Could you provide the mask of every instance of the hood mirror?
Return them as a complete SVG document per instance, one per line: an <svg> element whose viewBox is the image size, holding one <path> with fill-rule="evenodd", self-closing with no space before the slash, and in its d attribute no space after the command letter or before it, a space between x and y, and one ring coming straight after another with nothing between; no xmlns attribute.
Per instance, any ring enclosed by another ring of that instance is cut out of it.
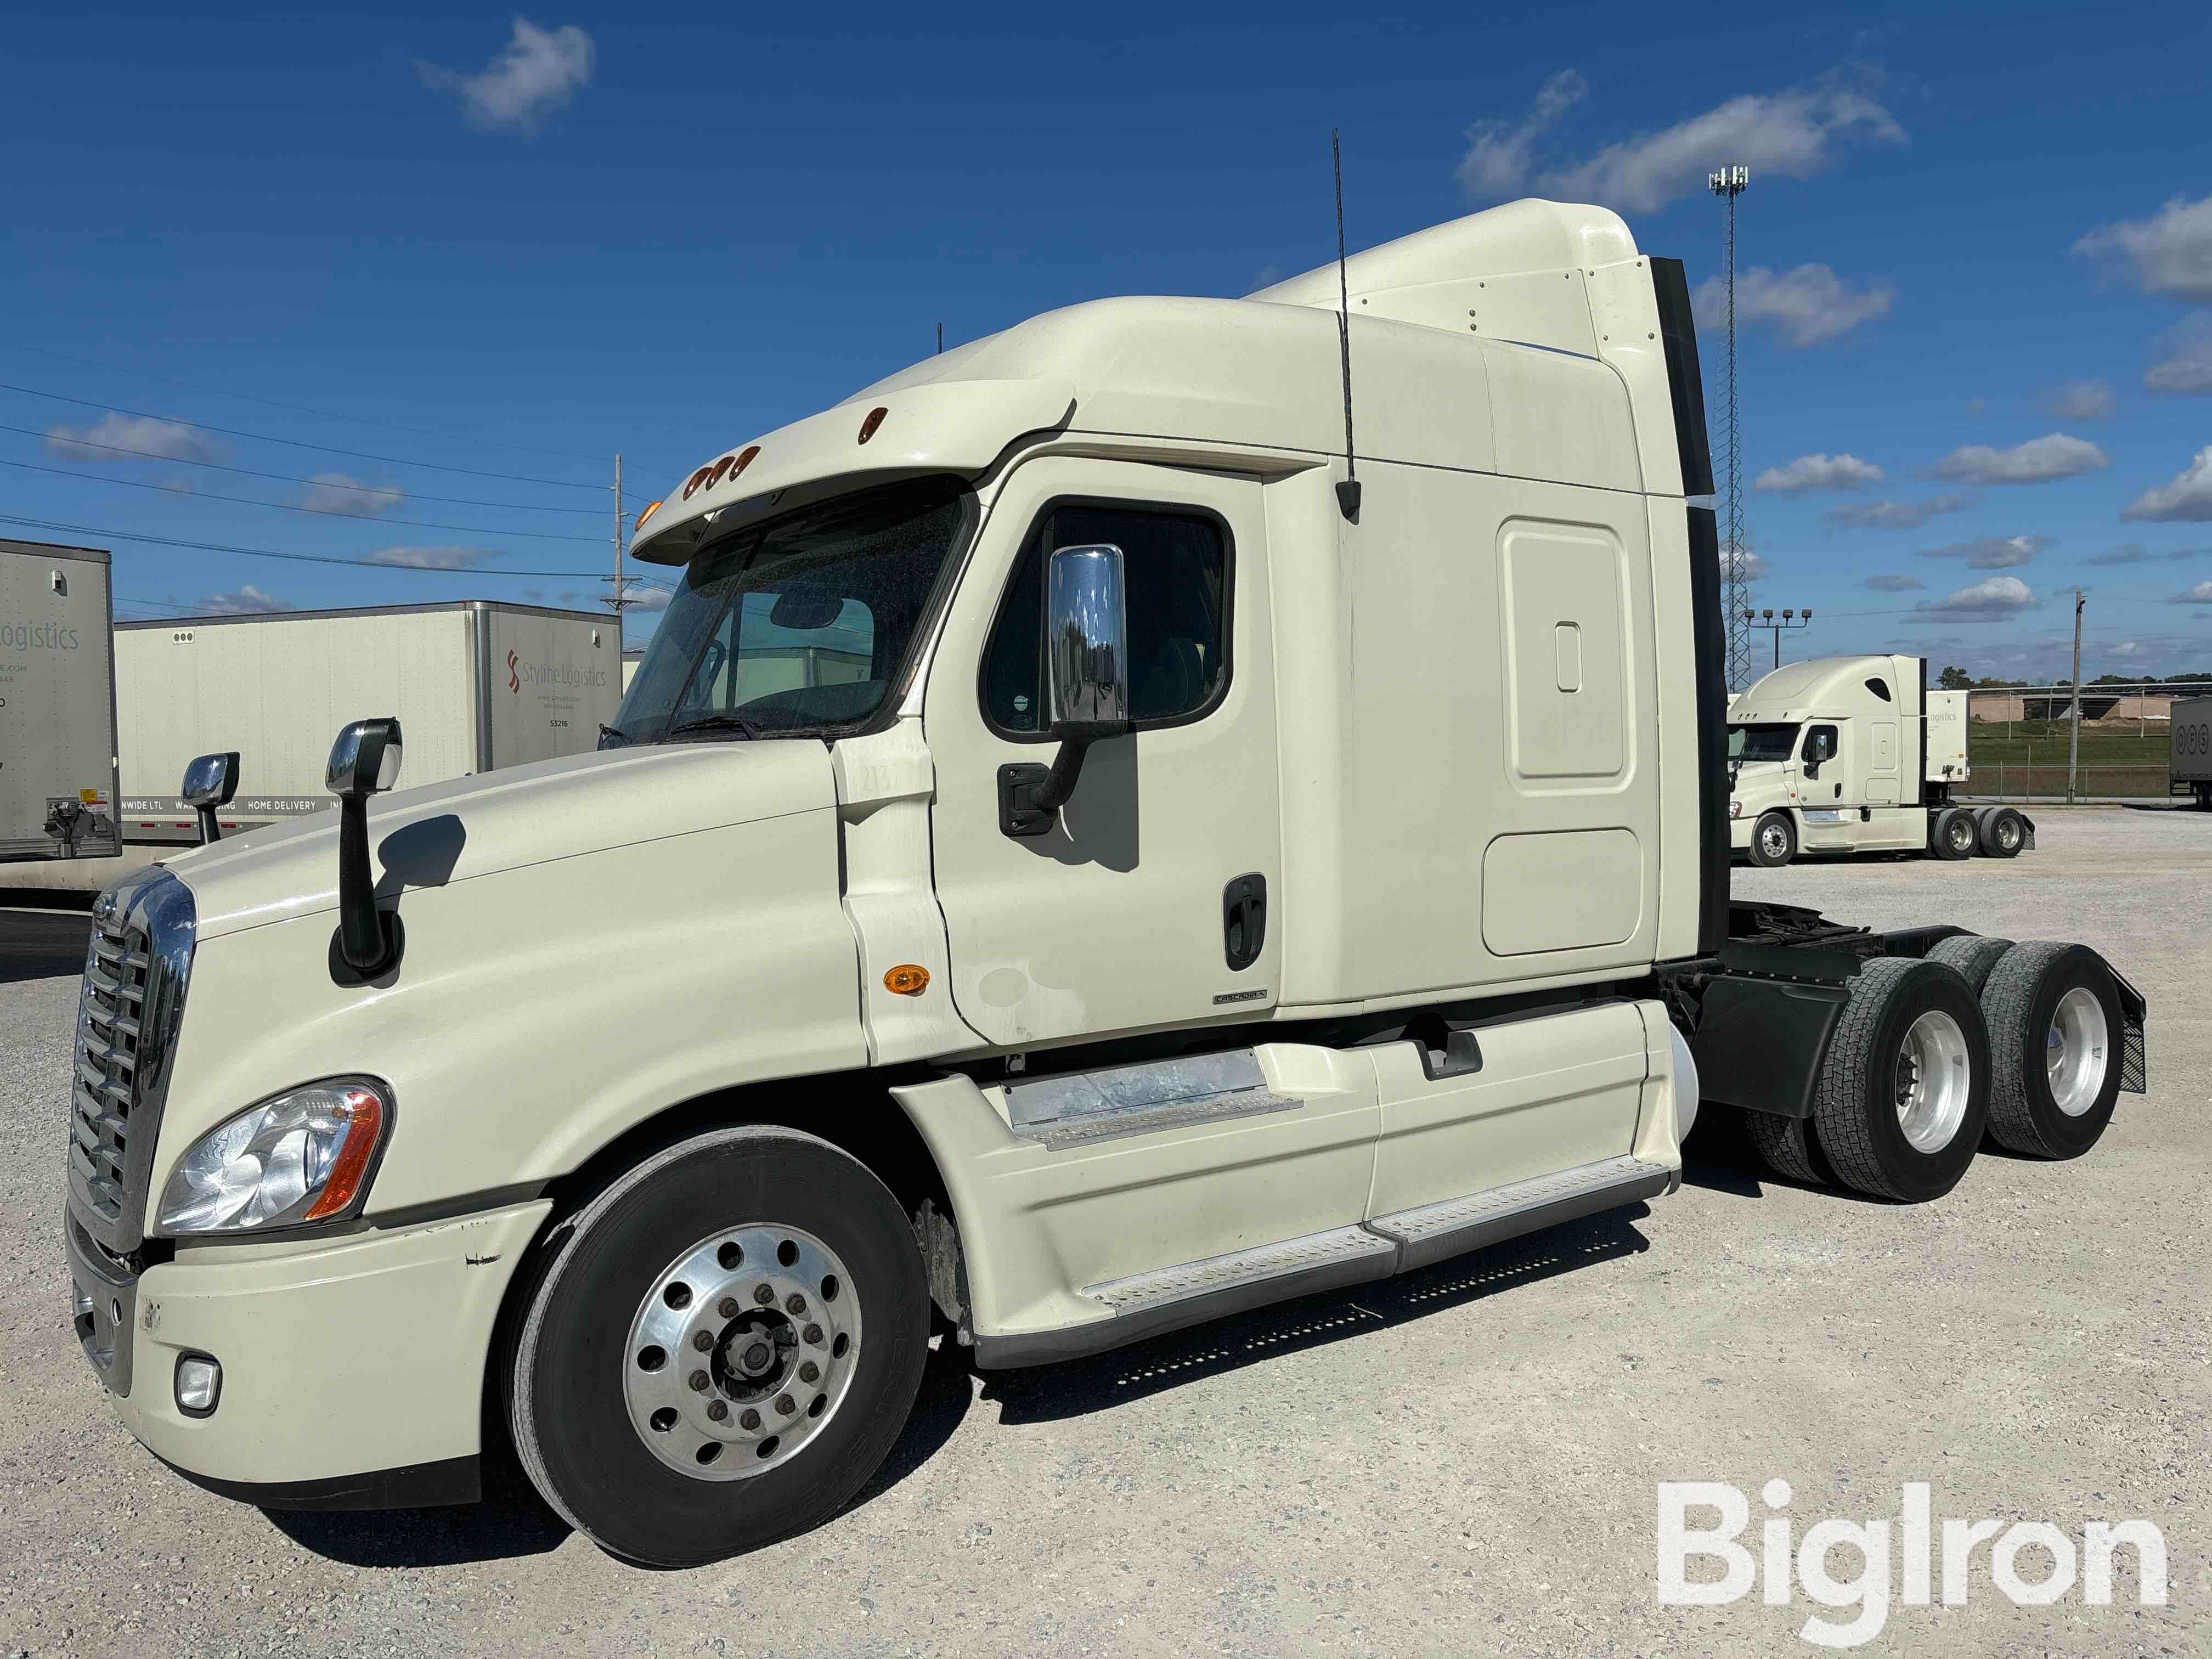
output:
<svg viewBox="0 0 2212 1659"><path fill-rule="evenodd" d="M326 771L326 786L340 798L339 926L332 947L334 978L341 963L360 983L396 967L401 944L397 916L380 913L375 902L366 828L366 802L370 795L392 789L397 781L403 755L399 720L389 717L351 722L342 730L331 750Z"/></svg>
<svg viewBox="0 0 2212 1659"><path fill-rule="evenodd" d="M210 844L220 840L217 810L231 802L236 792L240 756L237 750L201 755L185 768L179 791L180 798L197 812L201 845Z"/></svg>

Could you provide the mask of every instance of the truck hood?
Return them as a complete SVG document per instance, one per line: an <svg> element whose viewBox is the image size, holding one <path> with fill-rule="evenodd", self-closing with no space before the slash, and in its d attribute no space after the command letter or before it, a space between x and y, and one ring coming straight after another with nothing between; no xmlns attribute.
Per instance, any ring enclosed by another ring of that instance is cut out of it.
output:
<svg viewBox="0 0 2212 1659"><path fill-rule="evenodd" d="M379 898L393 899L409 889L441 887L525 866L797 813L834 810L836 795L829 750L817 738L694 744L604 751L556 759L381 796L369 805L368 836ZM208 938L337 908L338 815L332 810L250 832L163 861L193 890L198 937Z"/></svg>

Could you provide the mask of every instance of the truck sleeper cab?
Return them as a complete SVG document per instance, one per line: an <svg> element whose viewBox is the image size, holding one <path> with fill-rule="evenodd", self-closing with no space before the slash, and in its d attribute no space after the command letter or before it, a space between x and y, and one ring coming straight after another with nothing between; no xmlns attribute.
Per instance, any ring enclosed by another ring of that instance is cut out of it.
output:
<svg viewBox="0 0 2212 1659"><path fill-rule="evenodd" d="M1696 355L1685 281L1605 210L1525 201L1423 232L1347 262L1359 490L1345 463L1334 269L1236 301L1143 298L1073 307L943 355L702 465L643 517L635 550L684 579L601 750L389 795L396 723L349 726L331 774L346 808L196 849L103 896L80 1015L67 1227L81 1340L133 1432L190 1478L258 1503L362 1504L465 1499L503 1437L551 1506L613 1553L663 1565L708 1561L811 1526L851 1499L901 1431L934 1322L986 1368L1091 1353L1231 1310L1381 1277L1571 1217L1670 1193L1701 1097L1771 1122L1770 1160L1899 1200L1948 1191L1988 1131L2046 1158L2086 1152L2142 1070L2142 1000L2093 952L1926 930L1881 936L1787 908L1729 905L1717 556Z"/></svg>
<svg viewBox="0 0 2212 1659"><path fill-rule="evenodd" d="M1954 804L1952 792L1968 780L1966 692L1928 690L1925 659L1898 654L1821 658L1780 666L1729 701L1730 848L1759 866L1782 866L1802 853L1912 851L1953 860L1983 854L2008 859L2034 845L2034 823L2014 807Z"/></svg>

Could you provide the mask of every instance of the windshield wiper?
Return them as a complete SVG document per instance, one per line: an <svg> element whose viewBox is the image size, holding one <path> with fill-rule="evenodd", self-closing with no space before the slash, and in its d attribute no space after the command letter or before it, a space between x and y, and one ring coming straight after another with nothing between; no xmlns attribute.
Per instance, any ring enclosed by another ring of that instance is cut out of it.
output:
<svg viewBox="0 0 2212 1659"><path fill-rule="evenodd" d="M607 747L610 740L618 746L628 746L632 739L617 726L601 722L599 726L599 744L600 748Z"/></svg>
<svg viewBox="0 0 2212 1659"><path fill-rule="evenodd" d="M662 733L661 741L665 742L688 733L716 731L735 732L747 739L757 738L760 734L758 728L751 722L733 713L720 712L692 719L671 727Z"/></svg>

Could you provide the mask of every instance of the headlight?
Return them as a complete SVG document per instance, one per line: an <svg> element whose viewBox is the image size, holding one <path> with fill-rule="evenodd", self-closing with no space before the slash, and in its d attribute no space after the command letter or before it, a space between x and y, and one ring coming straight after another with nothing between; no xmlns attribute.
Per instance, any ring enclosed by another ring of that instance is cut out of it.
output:
<svg viewBox="0 0 2212 1659"><path fill-rule="evenodd" d="M201 1137L181 1158L164 1188L156 1224L162 1232L199 1233L281 1227L343 1218L356 1209L392 1119L386 1086L364 1078L339 1078L296 1088L242 1112Z"/></svg>

